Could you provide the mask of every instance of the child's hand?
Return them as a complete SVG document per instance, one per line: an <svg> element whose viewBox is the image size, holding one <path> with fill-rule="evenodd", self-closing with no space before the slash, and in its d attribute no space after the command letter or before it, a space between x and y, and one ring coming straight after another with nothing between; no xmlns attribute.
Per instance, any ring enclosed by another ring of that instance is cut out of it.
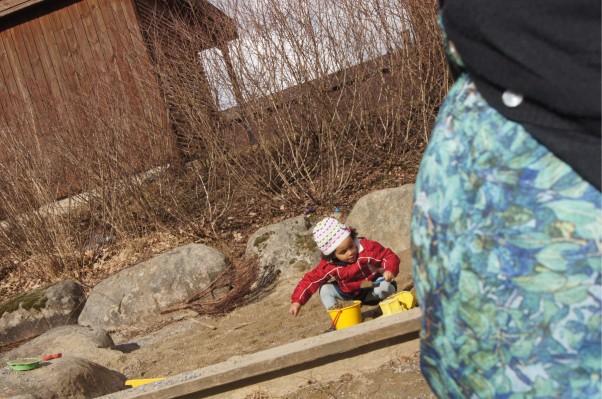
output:
<svg viewBox="0 0 602 399"><path fill-rule="evenodd" d="M298 314L300 310L301 306L301 304L297 302L293 302L290 307L289 312L292 316L296 317Z"/></svg>
<svg viewBox="0 0 602 399"><path fill-rule="evenodd" d="M390 271L385 271L381 274L383 274L383 276L387 282L391 282L394 278L395 277L393 273Z"/></svg>

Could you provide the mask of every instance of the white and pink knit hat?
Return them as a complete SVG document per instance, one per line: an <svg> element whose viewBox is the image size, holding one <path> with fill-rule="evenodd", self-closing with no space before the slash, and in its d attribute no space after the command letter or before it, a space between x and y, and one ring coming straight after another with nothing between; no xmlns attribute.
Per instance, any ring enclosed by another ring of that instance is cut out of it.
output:
<svg viewBox="0 0 602 399"><path fill-rule="evenodd" d="M334 218L327 217L316 224L316 225L313 231L313 238L319 248L324 255L328 255L335 251L338 246L350 235L350 230L344 225Z"/></svg>

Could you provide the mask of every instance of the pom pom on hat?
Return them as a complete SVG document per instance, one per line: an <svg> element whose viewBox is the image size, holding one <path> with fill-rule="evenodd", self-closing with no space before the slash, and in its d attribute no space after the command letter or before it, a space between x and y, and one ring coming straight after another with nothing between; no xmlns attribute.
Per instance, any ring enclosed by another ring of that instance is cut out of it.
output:
<svg viewBox="0 0 602 399"><path fill-rule="evenodd" d="M313 231L313 238L319 248L324 255L328 255L335 251L338 246L351 234L350 230L344 225L334 218L327 217L316 224L316 225Z"/></svg>

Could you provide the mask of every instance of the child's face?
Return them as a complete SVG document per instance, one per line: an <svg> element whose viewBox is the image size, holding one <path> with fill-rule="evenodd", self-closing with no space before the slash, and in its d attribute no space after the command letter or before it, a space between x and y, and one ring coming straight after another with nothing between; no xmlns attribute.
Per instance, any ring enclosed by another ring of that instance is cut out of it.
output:
<svg viewBox="0 0 602 399"><path fill-rule="evenodd" d="M334 255L337 259L343 262L350 263L354 263L357 259L357 248L354 241L350 235L335 249Z"/></svg>

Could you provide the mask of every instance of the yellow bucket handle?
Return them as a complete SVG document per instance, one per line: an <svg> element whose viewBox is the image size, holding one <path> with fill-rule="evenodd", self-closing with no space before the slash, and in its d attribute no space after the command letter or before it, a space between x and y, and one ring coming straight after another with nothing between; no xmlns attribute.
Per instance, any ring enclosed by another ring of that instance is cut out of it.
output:
<svg viewBox="0 0 602 399"><path fill-rule="evenodd" d="M336 325L340 316L342 313L343 309L340 309L337 313L335 317L333 319L332 324L332 328L333 326L336 330Z"/></svg>

